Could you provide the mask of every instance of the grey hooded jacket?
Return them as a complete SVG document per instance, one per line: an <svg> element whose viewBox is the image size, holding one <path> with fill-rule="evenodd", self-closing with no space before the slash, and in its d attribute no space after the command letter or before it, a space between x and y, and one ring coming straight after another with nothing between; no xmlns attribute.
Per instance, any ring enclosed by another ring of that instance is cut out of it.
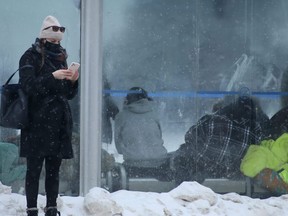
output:
<svg viewBox="0 0 288 216"><path fill-rule="evenodd" d="M123 154L123 158L125 162L132 166L145 167L151 167L158 166L164 162L167 157L167 151L163 145L162 134L160 123L154 110L154 102L144 98L128 105L124 105L123 110L116 115L115 122L115 143L118 153Z"/></svg>

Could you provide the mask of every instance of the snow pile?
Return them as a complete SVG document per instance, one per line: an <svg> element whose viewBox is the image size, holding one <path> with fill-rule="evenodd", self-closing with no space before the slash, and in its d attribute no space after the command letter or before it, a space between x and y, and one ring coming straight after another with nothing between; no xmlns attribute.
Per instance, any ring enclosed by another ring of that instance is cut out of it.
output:
<svg viewBox="0 0 288 216"><path fill-rule="evenodd" d="M118 213L121 214L122 211L123 213L123 210L113 199L110 193L107 191L103 189L99 188L94 188L89 191L89 193L85 196L84 201L84 205L90 214L95 215L114 215Z"/></svg>
<svg viewBox="0 0 288 216"><path fill-rule="evenodd" d="M123 190L111 193L101 188L92 188L85 197L73 197L63 196L58 198L58 207L62 216L121 216L176 216L244 216L268 216L285 215L288 211L288 195L284 195L280 197L272 197L268 199L255 199L245 196L241 196L235 193L230 193L222 195L214 193L212 190L195 182L184 182L181 185L167 193L141 192ZM10 187L0 184L0 216L25 216L26 200L24 195L12 193ZM39 212L39 216L44 216L43 210L46 202L45 196L39 195L38 204Z"/></svg>

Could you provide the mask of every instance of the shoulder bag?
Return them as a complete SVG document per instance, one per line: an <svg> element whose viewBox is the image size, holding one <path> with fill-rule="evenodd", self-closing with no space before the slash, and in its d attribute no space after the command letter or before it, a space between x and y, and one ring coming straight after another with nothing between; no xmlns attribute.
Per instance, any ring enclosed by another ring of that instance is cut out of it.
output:
<svg viewBox="0 0 288 216"><path fill-rule="evenodd" d="M4 85L1 86L1 95L0 118L0 126L7 128L18 129L22 129L26 127L29 123L28 112L28 97L21 88L21 84L9 84L9 83L13 77L19 70L25 68L32 67L34 66L27 65L20 68L13 73L9 78Z"/></svg>

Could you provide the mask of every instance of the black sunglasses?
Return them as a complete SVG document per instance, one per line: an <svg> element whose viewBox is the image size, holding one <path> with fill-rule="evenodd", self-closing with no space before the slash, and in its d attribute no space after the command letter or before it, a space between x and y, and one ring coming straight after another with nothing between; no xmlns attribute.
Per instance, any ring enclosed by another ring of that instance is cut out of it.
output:
<svg viewBox="0 0 288 216"><path fill-rule="evenodd" d="M44 30L48 30L46 29L53 28L51 29L55 32L58 32L60 29L60 32L64 33L65 31L65 27L51 26L48 27L43 29Z"/></svg>

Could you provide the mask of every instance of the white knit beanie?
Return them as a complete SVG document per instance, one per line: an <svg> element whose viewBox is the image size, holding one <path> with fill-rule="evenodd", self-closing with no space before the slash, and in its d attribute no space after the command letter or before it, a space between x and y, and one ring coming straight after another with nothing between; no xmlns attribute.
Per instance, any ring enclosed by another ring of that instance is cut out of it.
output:
<svg viewBox="0 0 288 216"><path fill-rule="evenodd" d="M63 33L59 31L55 32L51 29L53 28L49 28L45 30L44 29L51 26L56 26L61 27L61 26L58 20L54 17L50 15L44 19L40 32L39 37L40 38L48 38L55 39L61 41L63 37Z"/></svg>

